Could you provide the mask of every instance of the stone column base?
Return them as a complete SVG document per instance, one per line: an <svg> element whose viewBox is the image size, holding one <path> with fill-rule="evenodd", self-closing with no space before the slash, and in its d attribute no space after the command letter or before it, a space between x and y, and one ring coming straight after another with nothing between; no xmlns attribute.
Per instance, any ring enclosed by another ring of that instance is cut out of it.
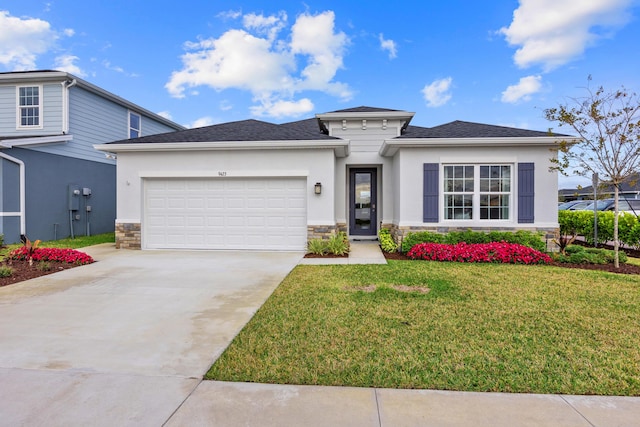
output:
<svg viewBox="0 0 640 427"><path fill-rule="evenodd" d="M117 249L128 249L141 250L141 223L116 223L115 228L115 243Z"/></svg>

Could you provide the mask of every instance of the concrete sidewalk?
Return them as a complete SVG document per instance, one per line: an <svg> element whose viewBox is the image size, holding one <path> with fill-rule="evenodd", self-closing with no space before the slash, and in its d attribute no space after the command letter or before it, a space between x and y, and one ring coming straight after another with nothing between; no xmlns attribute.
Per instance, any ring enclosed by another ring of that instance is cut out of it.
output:
<svg viewBox="0 0 640 427"><path fill-rule="evenodd" d="M407 427L411 426L476 427L631 427L640 425L640 398L456 392L421 390L407 390L258 384L206 381L201 383L167 423L166 427L191 426L258 426L265 427L288 426L323 427L327 426Z"/></svg>
<svg viewBox="0 0 640 427"><path fill-rule="evenodd" d="M350 250L348 258L304 258L298 263L304 265L329 265L352 264L387 264L386 260L380 248L378 241L350 241Z"/></svg>

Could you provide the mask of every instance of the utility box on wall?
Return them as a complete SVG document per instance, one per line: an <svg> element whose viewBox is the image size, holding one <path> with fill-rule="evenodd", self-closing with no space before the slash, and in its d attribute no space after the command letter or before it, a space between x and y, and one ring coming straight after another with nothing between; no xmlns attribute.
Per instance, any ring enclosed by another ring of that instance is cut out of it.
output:
<svg viewBox="0 0 640 427"><path fill-rule="evenodd" d="M80 208L80 203L81 187L77 185L73 184L68 184L68 210L73 211L78 211Z"/></svg>

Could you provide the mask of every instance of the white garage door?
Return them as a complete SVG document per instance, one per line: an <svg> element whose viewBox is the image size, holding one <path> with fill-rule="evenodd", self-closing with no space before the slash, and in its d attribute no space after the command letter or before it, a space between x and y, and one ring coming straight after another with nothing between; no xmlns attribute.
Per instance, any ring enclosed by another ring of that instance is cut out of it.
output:
<svg viewBox="0 0 640 427"><path fill-rule="evenodd" d="M307 237L306 216L306 180L302 178L204 178L200 179L145 179L144 199L143 246L149 249L238 249L261 250L305 250Z"/></svg>

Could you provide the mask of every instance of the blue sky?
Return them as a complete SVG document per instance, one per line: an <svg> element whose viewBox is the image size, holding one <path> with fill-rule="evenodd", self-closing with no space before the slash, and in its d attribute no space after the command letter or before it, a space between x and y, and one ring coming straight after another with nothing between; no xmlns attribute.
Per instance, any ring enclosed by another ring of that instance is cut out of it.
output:
<svg viewBox="0 0 640 427"><path fill-rule="evenodd" d="M63 69L181 124L191 127L252 118L279 123L311 117L318 113L363 105L416 112L412 124L426 127L461 120L542 130L552 127L557 131L568 132L543 118L543 110L583 94L589 74L593 85L616 89L622 86L640 93L640 61L638 53L640 6L638 0L533 0L480 2L475 0L425 1L249 1L137 1L81 2L66 0L1 0L0 5L0 71ZM560 178L561 187L590 183L586 179Z"/></svg>

